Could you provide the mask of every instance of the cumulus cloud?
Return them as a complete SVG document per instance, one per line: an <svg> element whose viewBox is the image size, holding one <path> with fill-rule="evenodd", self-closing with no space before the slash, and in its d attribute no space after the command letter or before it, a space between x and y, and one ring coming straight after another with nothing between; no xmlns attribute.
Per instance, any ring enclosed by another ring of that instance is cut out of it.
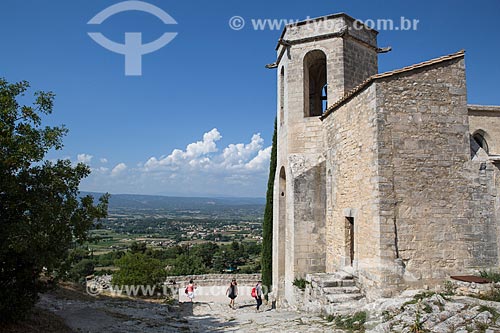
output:
<svg viewBox="0 0 500 333"><path fill-rule="evenodd" d="M93 157L93 156L88 154L82 153L77 155L77 162L80 163L90 164Z"/></svg>
<svg viewBox="0 0 500 333"><path fill-rule="evenodd" d="M135 163L131 168L124 163L120 163L111 168L102 166L94 168L91 176L84 182L86 190L117 193L133 193L179 195L194 196L198 195L243 196L261 196L265 195L269 166L271 147L264 145L264 140L259 133L252 134L246 142L232 143L225 145L219 145L223 135L215 128L203 134L198 140L188 144L182 149L174 149L162 156L152 156L144 162Z"/></svg>
<svg viewBox="0 0 500 333"><path fill-rule="evenodd" d="M185 164L193 166L206 164L208 161L205 155L216 152L217 148L216 142L222 138L222 137L218 130L215 128L203 135L203 140L188 144L185 150L175 149L167 156L162 158L151 157L144 165L145 170L149 171L166 167L174 170L178 168L180 165Z"/></svg>
<svg viewBox="0 0 500 333"><path fill-rule="evenodd" d="M113 168L111 172L111 176L115 177L116 176L117 176L125 170L127 169L127 167L125 163L119 163Z"/></svg>
<svg viewBox="0 0 500 333"><path fill-rule="evenodd" d="M144 165L143 171L148 172L169 171L173 172L186 170L202 172L212 172L216 173L227 172L242 172L246 170L254 171L263 170L269 162L271 147L263 147L264 141L259 133L253 135L248 143L242 143L230 144L219 153L219 149L216 144L222 137L218 130L215 128L203 135L203 140L188 144L184 150L175 149L168 155L160 158L150 157Z"/></svg>
<svg viewBox="0 0 500 333"><path fill-rule="evenodd" d="M103 164L105 164L109 161L105 158L100 158L100 162Z"/></svg>
<svg viewBox="0 0 500 333"><path fill-rule="evenodd" d="M258 154L252 160L245 164L246 169L253 170L264 170L268 168L269 166L272 147L271 145L263 150L259 150Z"/></svg>
<svg viewBox="0 0 500 333"><path fill-rule="evenodd" d="M229 168L239 167L245 164L257 153L261 151L264 140L260 137L260 133L253 135L251 139L250 143L246 144L241 143L228 145L224 150L222 155L223 161L223 165Z"/></svg>

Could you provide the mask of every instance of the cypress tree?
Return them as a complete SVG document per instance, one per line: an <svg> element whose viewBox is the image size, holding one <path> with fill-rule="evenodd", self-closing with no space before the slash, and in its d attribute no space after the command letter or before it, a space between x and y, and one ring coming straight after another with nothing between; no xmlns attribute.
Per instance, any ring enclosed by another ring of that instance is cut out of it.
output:
<svg viewBox="0 0 500 333"><path fill-rule="evenodd" d="M277 121L275 118L274 126L274 130L270 163L270 167L267 192L266 197L266 203L264 215L263 228L262 258L261 260L262 278L263 285L268 287L271 291L272 279L272 262L273 220L273 192L276 168L277 168Z"/></svg>

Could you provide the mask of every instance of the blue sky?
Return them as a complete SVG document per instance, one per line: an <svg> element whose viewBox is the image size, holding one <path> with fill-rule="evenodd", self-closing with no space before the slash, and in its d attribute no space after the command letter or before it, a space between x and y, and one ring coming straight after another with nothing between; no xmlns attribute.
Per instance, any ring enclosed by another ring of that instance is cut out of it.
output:
<svg viewBox="0 0 500 333"><path fill-rule="evenodd" d="M86 23L104 8L121 1L99 0L2 0L0 4L0 76L10 81L29 80L35 90L52 90L57 94L54 114L47 119L48 124L65 124L70 131L63 151L49 153L49 159L65 158L87 162L94 172L82 183L81 190L117 193L128 193L200 196L265 196L269 156L276 102L275 72L263 67L275 60L275 45L281 31L272 29L256 30L252 28L252 19L303 19L341 12L362 20L392 19L399 23L400 17L419 20L416 31L379 31L379 47L391 45L394 51L379 56L379 71L384 72L466 48L467 83L469 103L486 104L500 104L498 92L500 41L500 0L406 1L313 0L309 1L236 1L232 0L194 1L148 0L172 16L179 24L167 26L150 14L138 11L115 14L98 27ZM123 44L125 32L142 32L144 42L154 41L165 32L178 32L176 38L163 48L142 58L142 76L124 76L124 56L105 50L88 36L87 32L102 32L107 38ZM231 29L228 23L232 16L242 16L247 24L239 31Z"/></svg>

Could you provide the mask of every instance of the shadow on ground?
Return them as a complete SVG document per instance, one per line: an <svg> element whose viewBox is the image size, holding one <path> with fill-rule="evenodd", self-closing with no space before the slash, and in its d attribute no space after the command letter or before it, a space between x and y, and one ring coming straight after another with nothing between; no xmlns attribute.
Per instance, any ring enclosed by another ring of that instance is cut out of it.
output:
<svg viewBox="0 0 500 333"><path fill-rule="evenodd" d="M61 327L57 332L85 332L96 333L109 332L113 333L124 332L150 333L157 332L167 333L172 332L202 332L219 331L235 326L235 323L228 321L223 316L219 317L217 312L211 312L213 304L205 303L189 303L167 304L161 299L150 299L115 297L100 295L96 297L89 296L83 291L77 288L67 286L63 286L50 292L41 295L36 308L51 314L55 318L60 319ZM48 331L41 328L40 332Z"/></svg>
<svg viewBox="0 0 500 333"><path fill-rule="evenodd" d="M186 302L184 303L179 303L180 315L185 319L186 319L191 332L221 332L230 328L235 328L238 324L232 319L227 320L223 317L216 316L216 311L214 311L214 315L210 315L210 311L214 305L213 303L201 302ZM228 312L233 310L228 308Z"/></svg>

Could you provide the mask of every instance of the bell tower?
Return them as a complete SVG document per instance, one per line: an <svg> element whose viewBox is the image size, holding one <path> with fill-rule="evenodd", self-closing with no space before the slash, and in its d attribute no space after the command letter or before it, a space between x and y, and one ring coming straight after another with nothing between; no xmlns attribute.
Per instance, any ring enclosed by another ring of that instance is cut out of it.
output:
<svg viewBox="0 0 500 333"><path fill-rule="evenodd" d="M377 31L369 28L346 14L334 14L286 26L281 35L276 48L277 54L276 62L265 67L277 69L277 87L278 151L274 190L273 257L273 291L279 303L285 302L293 303L293 281L297 278L304 278L306 274L326 272L326 245L328 241L325 230L326 211L329 207L326 201L326 187L327 183L324 136L321 117L327 108L332 105L349 91L378 71L377 62Z"/></svg>

